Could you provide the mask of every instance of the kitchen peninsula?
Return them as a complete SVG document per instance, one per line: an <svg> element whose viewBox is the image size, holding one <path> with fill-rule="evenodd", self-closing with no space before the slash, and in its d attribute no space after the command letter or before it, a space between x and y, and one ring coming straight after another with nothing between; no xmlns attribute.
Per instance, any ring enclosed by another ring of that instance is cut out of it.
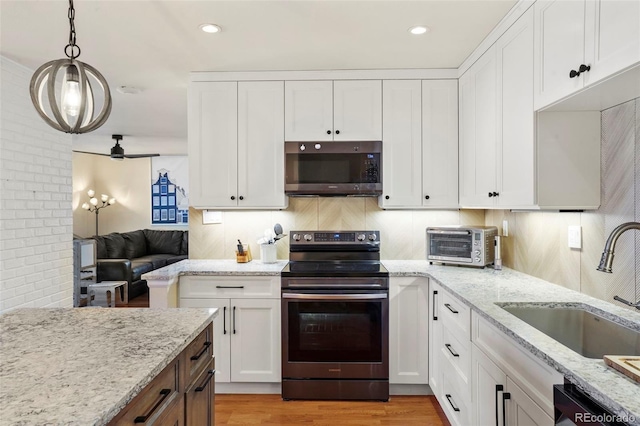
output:
<svg viewBox="0 0 640 426"><path fill-rule="evenodd" d="M600 403L616 414L630 420L630 424L640 424L640 400L629 396L638 394L639 385L620 373L606 366L602 359L592 359L583 357L512 315L500 307L509 304L569 304L593 311L635 330L640 330L640 314L592 297L507 268L497 272L491 268L481 269L430 265L425 261L382 260L383 265L390 271L390 287L394 285L393 280L402 277L415 277L428 280L429 286L440 286L450 300L454 300L470 312L476 324L484 321L537 362L546 366L553 372L553 384L561 384L563 376L579 386ZM186 260L144 275L150 286L151 307L158 303L162 306L179 306L180 277L200 276L204 279L208 274L222 281L227 276L230 280L243 278L243 282L249 282L252 276L261 277L265 293L273 294L273 282L286 262L280 261L276 264L264 264L257 262L238 264L229 260ZM545 402L552 404L551 387L545 387ZM206 291L204 283L197 290ZM471 326L469 319L467 327Z"/></svg>
<svg viewBox="0 0 640 426"><path fill-rule="evenodd" d="M192 350L209 354L201 357L202 369L212 364L210 342L207 351L201 351L201 339L208 334L211 339L211 324L218 310L200 309L173 309L169 310L77 308L62 309L27 308L15 310L0 317L0 423L25 425L62 424L104 425L119 415L155 378L168 372L169 382L175 385L174 391L153 414L170 405L184 411L182 388L187 386L190 376L185 364L175 359ZM176 372L169 371L174 363ZM176 401L168 402L172 396Z"/></svg>

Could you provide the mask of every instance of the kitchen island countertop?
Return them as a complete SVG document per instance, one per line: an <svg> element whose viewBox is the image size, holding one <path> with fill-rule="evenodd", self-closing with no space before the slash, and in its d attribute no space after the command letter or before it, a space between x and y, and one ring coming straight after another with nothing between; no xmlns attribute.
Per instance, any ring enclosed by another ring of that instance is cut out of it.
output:
<svg viewBox="0 0 640 426"><path fill-rule="evenodd" d="M0 316L0 425L105 425L120 411L210 323L217 314L217 309L179 309L159 310L143 308L27 308L15 310Z"/></svg>

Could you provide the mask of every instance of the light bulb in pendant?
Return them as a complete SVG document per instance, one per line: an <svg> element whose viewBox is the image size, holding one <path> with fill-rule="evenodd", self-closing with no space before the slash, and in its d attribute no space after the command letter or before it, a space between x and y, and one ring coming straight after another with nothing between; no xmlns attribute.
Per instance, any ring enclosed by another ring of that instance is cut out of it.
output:
<svg viewBox="0 0 640 426"><path fill-rule="evenodd" d="M78 115L81 103L81 98L78 72L76 66L71 65L67 68L66 77L64 83L62 102L62 110L68 115L74 117Z"/></svg>

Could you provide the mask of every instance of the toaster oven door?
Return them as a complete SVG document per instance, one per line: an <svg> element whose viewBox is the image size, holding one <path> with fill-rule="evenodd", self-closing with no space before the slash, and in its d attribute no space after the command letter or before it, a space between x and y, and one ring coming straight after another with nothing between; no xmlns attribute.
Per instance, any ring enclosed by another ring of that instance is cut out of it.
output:
<svg viewBox="0 0 640 426"><path fill-rule="evenodd" d="M473 264L473 244L474 235L479 235L467 230L445 231L430 231L427 232L427 256L428 260L453 263L466 264Z"/></svg>

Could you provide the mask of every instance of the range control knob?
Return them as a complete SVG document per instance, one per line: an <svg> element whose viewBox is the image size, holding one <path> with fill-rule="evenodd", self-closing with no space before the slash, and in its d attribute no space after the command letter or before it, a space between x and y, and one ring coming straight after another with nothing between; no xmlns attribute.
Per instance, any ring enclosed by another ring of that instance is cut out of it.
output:
<svg viewBox="0 0 640 426"><path fill-rule="evenodd" d="M304 236L304 240L307 241L311 241L312 239L312 235L310 234L305 234Z"/></svg>
<svg viewBox="0 0 640 426"><path fill-rule="evenodd" d="M481 259L478 257L477 256L474 260L476 261L474 262L480 262Z"/></svg>
<svg viewBox="0 0 640 426"><path fill-rule="evenodd" d="M293 234L292 237L293 240L296 241L300 241L301 237L300 234Z"/></svg>
<svg viewBox="0 0 640 426"><path fill-rule="evenodd" d="M357 240L360 241L364 241L366 237L365 234L360 234L357 236Z"/></svg>
<svg viewBox="0 0 640 426"><path fill-rule="evenodd" d="M299 148L301 150L299 151L304 151L306 148L307 147L303 144L301 144Z"/></svg>
<svg viewBox="0 0 640 426"><path fill-rule="evenodd" d="M321 149L321 144L317 143L314 145L315 150L316 149L317 150Z"/></svg>
<svg viewBox="0 0 640 426"><path fill-rule="evenodd" d="M368 238L370 242L371 241L375 241L377 238L376 234L369 234Z"/></svg>
<svg viewBox="0 0 640 426"><path fill-rule="evenodd" d="M478 255L482 252L479 250L475 250L475 254Z"/></svg>

